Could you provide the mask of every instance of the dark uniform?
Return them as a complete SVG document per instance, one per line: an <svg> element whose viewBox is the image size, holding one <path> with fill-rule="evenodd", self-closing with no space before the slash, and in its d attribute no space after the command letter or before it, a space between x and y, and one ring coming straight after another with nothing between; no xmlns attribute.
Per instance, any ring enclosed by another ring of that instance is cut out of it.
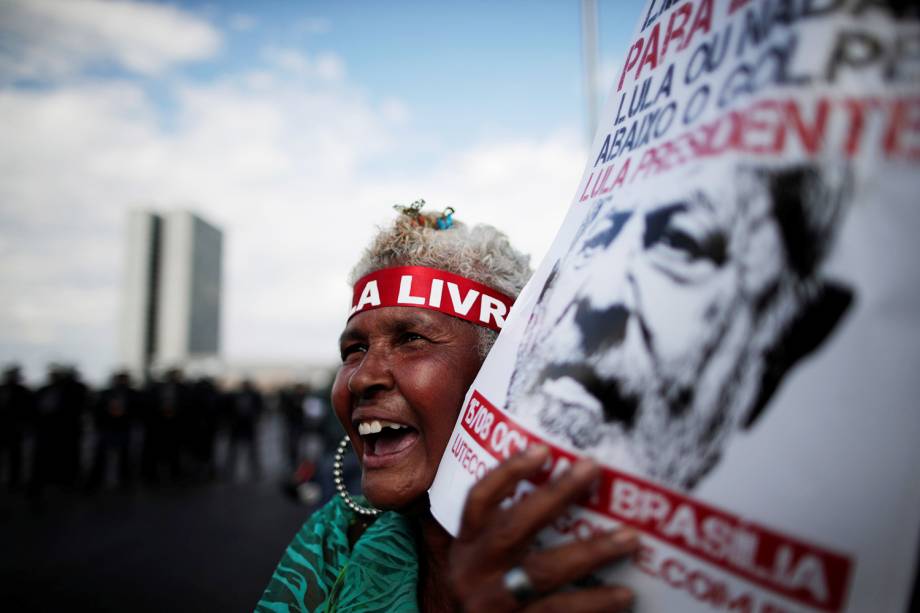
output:
<svg viewBox="0 0 920 613"><path fill-rule="evenodd" d="M188 407L190 398L189 390L182 380L182 373L175 369L167 372L165 381L152 386L148 392L148 405L145 412L144 427L144 446L142 454L142 471L146 480L153 483L159 482L163 476L163 471L173 481L178 481L182 476L182 471L180 454L183 436L183 419L187 418Z"/></svg>
<svg viewBox="0 0 920 613"><path fill-rule="evenodd" d="M95 402L93 411L96 431L96 440L92 467L89 482L91 488L97 487L105 479L108 456L114 452L117 456L119 485L128 486L133 481L133 470L131 454L131 436L133 423L139 412L140 402L138 392L131 388L129 376L125 373L119 373L113 376L110 387L102 391Z"/></svg>
<svg viewBox="0 0 920 613"><path fill-rule="evenodd" d="M296 470L300 464L301 458L300 448L305 429L305 419L303 406L309 392L308 388L303 384L298 384L283 391L280 396L280 405L285 425L287 459L291 470Z"/></svg>
<svg viewBox="0 0 920 613"><path fill-rule="evenodd" d="M220 392L210 378L202 378L193 385L191 391L192 401L190 405L192 414L189 423L191 435L190 450L200 476L210 480L216 476L215 447L218 425L220 401Z"/></svg>
<svg viewBox="0 0 920 613"><path fill-rule="evenodd" d="M88 397L88 389L79 379L75 371L67 368L52 367L49 373L49 382L36 393L34 430L35 442L32 481L32 492L39 495L48 483L75 485L82 473L82 452L83 419Z"/></svg>
<svg viewBox="0 0 920 613"><path fill-rule="evenodd" d="M263 401L261 393L248 380L243 382L241 388L229 397L230 421L230 436L227 465L227 474L232 477L235 473L239 447L245 447L248 452L252 476L259 476L261 469L259 455L257 432L258 421L263 408Z"/></svg>
<svg viewBox="0 0 920 613"><path fill-rule="evenodd" d="M18 489L23 479L23 445L26 429L31 421L34 410L34 395L28 388L22 385L19 368L14 366L4 372L2 385L0 385L0 476L4 471L4 466L8 466L8 485L10 489Z"/></svg>

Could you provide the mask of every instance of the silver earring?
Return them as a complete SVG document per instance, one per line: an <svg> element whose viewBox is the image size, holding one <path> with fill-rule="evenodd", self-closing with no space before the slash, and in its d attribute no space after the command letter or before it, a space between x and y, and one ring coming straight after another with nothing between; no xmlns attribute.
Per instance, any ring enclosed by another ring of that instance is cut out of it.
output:
<svg viewBox="0 0 920 613"><path fill-rule="evenodd" d="M334 458L333 472L334 482L338 494L349 508L359 514L372 517L378 516L382 510L375 508L362 505L356 502L347 491L345 486L343 470L344 463L343 458L350 441L347 434L339 444L335 453Z"/></svg>

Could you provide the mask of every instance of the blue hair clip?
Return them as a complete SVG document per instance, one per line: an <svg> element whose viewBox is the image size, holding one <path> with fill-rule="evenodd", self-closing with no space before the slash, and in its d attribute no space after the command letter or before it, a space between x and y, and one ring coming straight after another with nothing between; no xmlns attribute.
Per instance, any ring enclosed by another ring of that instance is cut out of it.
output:
<svg viewBox="0 0 920 613"><path fill-rule="evenodd" d="M437 228L440 230L445 230L450 228L453 224L453 220L452 218L454 211L453 207L447 207L444 211L441 217L437 219Z"/></svg>
<svg viewBox="0 0 920 613"><path fill-rule="evenodd" d="M409 205L401 205L397 204L393 207L401 213L407 216L416 224L424 228L430 228L438 230L445 230L453 227L453 215L454 211L453 207L449 207L445 208L441 216L436 218L431 214L423 213L425 202L422 198Z"/></svg>

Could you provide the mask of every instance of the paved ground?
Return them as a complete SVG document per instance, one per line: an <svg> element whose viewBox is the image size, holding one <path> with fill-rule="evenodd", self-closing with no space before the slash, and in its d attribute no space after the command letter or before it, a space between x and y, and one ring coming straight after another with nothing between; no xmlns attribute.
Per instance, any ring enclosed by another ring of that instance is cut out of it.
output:
<svg viewBox="0 0 920 613"><path fill-rule="evenodd" d="M130 493L108 490L93 496L75 492L51 491L41 508L20 496L0 495L0 608L9 612L82 611L119 612L252 611L284 548L311 510L284 496L279 486L278 428L276 422L264 430L266 476L258 481L225 482L151 490L142 487Z"/></svg>
<svg viewBox="0 0 920 613"><path fill-rule="evenodd" d="M156 490L140 488L130 493L108 490L93 496L75 492L51 491L43 506L38 508L23 497L0 493L0 611L15 613L74 611L158 613L211 612L251 612L284 548L312 509L293 502L281 493L280 427L271 419L261 433L263 456L267 476L258 481L225 482ZM920 595L915 584L912 611L920 610Z"/></svg>

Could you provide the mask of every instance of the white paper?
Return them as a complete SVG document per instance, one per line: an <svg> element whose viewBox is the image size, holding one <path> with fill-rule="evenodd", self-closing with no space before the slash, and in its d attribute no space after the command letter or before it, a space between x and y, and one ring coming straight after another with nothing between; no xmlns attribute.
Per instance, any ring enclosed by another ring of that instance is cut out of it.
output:
<svg viewBox="0 0 920 613"><path fill-rule="evenodd" d="M920 413L916 406L920 341L920 23L879 4L846 0L649 0L611 91L581 182L554 244L520 298L468 395L431 491L432 511L455 534L466 491L499 460L536 441L549 443L560 466L578 456L592 456L607 467L595 500L571 511L538 537L541 547L625 522L641 531L643 546L636 564L613 568L606 577L637 590L637 611L904 611L911 591L920 529Z"/></svg>

